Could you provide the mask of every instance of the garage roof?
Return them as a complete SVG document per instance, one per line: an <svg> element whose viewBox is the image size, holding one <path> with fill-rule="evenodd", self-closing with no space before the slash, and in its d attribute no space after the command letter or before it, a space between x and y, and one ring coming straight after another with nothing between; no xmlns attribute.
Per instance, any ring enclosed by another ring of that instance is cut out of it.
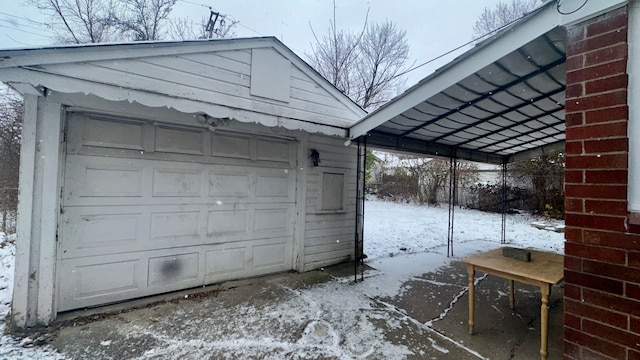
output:
<svg viewBox="0 0 640 360"><path fill-rule="evenodd" d="M369 115L351 128L350 138L354 139L367 134L367 144L382 148L497 164L508 162L546 148L564 149L565 54L566 40L564 25L601 12L605 8L615 6L615 0L606 4L590 2L568 15L557 2L550 1L476 46L450 63L424 79L404 93Z"/></svg>
<svg viewBox="0 0 640 360"><path fill-rule="evenodd" d="M272 127L282 127L292 130L301 130L345 137L349 128L367 113L274 37L253 38L96 44L57 46L29 49L0 50L0 80L8 83L23 94L46 96L50 91L69 94L80 93L97 96L108 100L136 102L151 107L168 107L187 113L203 113L217 119L232 119L244 122L253 122Z"/></svg>

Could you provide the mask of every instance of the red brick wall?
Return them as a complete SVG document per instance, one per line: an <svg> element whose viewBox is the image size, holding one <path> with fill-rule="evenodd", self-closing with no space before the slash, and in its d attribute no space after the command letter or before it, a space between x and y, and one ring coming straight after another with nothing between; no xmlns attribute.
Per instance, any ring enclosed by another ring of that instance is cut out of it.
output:
<svg viewBox="0 0 640 360"><path fill-rule="evenodd" d="M567 28L566 133L566 156L565 196L566 222L564 310L564 359L640 359L640 226L629 225L627 207L627 173L628 151L627 127L628 119L627 92L627 33L628 18L626 7Z"/></svg>

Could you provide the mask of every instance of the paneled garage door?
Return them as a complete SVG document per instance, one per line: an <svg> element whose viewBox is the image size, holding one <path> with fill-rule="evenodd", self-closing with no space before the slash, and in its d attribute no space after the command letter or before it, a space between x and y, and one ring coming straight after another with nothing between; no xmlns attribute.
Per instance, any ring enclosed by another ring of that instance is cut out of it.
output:
<svg viewBox="0 0 640 360"><path fill-rule="evenodd" d="M204 285L225 280L288 270L292 268L293 228L295 201L295 143L287 140L138 121L117 119L75 113L68 116L67 149L58 259L58 312Z"/></svg>

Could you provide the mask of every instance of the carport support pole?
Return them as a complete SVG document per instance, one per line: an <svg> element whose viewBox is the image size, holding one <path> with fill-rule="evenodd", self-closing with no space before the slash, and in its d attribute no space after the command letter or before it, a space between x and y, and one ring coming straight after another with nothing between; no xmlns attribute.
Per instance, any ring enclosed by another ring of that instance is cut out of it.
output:
<svg viewBox="0 0 640 360"><path fill-rule="evenodd" d="M450 161L449 191L449 199L448 203L449 207L448 230L448 236L447 257L452 257L453 255L454 222L455 205L456 193L455 189L457 182L456 174L457 164L457 159L451 156Z"/></svg>
<svg viewBox="0 0 640 360"><path fill-rule="evenodd" d="M364 281L364 251L363 246L364 238L363 234L364 226L365 189L366 177L366 154L367 152L366 137L360 137L357 141L357 160L356 183L356 214L355 229L354 254L355 258L354 265L354 281L358 283L358 268L360 268L360 281Z"/></svg>
<svg viewBox="0 0 640 360"><path fill-rule="evenodd" d="M506 244L506 226L507 204L507 164L505 161L502 165L502 213L501 236L501 244Z"/></svg>

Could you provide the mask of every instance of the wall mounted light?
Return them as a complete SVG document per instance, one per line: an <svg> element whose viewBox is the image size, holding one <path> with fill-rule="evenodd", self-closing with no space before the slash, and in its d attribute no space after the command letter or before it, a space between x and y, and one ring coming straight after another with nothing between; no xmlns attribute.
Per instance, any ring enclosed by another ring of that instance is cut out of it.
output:
<svg viewBox="0 0 640 360"><path fill-rule="evenodd" d="M311 149L310 151L310 155L313 165L314 166L318 166L320 162L319 153L316 149Z"/></svg>

